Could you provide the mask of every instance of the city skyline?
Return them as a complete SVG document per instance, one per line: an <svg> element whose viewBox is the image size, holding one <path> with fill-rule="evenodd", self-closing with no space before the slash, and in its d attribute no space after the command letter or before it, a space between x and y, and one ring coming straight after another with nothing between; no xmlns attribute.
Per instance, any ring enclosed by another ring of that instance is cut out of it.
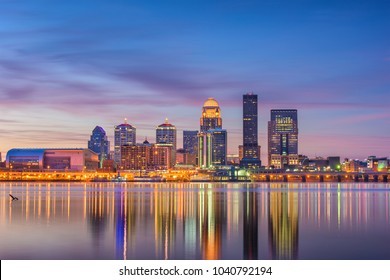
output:
<svg viewBox="0 0 390 280"><path fill-rule="evenodd" d="M270 109L293 108L299 110L299 153L311 156L336 156L364 159L371 155L389 156L390 95L389 10L389 1L315 1L302 1L294 4L289 1L249 1L241 3L234 1L188 1L184 2L162 1L157 4L143 3L131 4L121 1L69 1L60 3L20 1L16 3L9 1L1 4L0 17L0 31L2 38L0 45L0 111L0 152L4 155L12 148L37 147L86 147L91 132L97 125L104 128L112 145L114 141L113 129L126 118L137 128L137 142L141 143L146 137L153 143L156 126L167 117L178 129L178 148L182 146L182 130L198 130L199 112L204 100L212 96L221 105L224 128L228 131L228 154L237 154L242 140L242 95L252 91L259 96L259 143L262 147L261 160L267 159L267 125Z"/></svg>

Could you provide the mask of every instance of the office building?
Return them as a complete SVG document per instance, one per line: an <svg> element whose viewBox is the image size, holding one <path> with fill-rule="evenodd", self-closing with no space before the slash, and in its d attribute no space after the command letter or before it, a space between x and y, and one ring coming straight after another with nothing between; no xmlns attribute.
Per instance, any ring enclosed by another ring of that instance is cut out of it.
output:
<svg viewBox="0 0 390 280"><path fill-rule="evenodd" d="M222 128L222 121L220 108L218 103L215 99L211 98L207 99L209 100L206 100L203 106L202 110L202 114L200 120L200 131L202 132L217 128Z"/></svg>
<svg viewBox="0 0 390 280"><path fill-rule="evenodd" d="M212 163L214 166L219 165L226 165L227 163L227 131L224 129L219 128L215 129L212 129L207 132L212 134Z"/></svg>
<svg viewBox="0 0 390 280"><path fill-rule="evenodd" d="M102 168L104 160L109 159L109 155L110 145L109 140L108 142L106 133L102 127L98 126L96 126L92 132L90 139L88 142L88 148L98 154L99 160L99 167Z"/></svg>
<svg viewBox="0 0 390 280"><path fill-rule="evenodd" d="M166 117L165 123L164 123L160 125L156 128L156 144L170 144L172 147L171 151L172 153L171 157L172 163L171 161L171 166L175 166L174 165L176 161L177 138L177 134L176 127L170 123L169 122L167 118Z"/></svg>
<svg viewBox="0 0 390 280"><path fill-rule="evenodd" d="M243 145L239 145L238 150L239 151L238 156L240 163L244 157L244 150ZM257 152L260 156L261 152L261 147L259 144L257 147Z"/></svg>
<svg viewBox="0 0 390 280"><path fill-rule="evenodd" d="M183 131L183 132L183 149L190 154L197 154L198 138L197 140L198 132L197 130L192 131L186 130Z"/></svg>
<svg viewBox="0 0 390 280"><path fill-rule="evenodd" d="M268 158L269 166L279 169L280 168L285 168L288 166L295 166L299 164L298 149L298 125L297 110L293 109L280 109L276 110L271 110L271 119L268 123Z"/></svg>
<svg viewBox="0 0 390 280"><path fill-rule="evenodd" d="M186 164L188 164L197 165L198 151L198 131L196 130L192 131L188 130L184 130L183 133L183 148L185 152L186 156Z"/></svg>
<svg viewBox="0 0 390 280"><path fill-rule="evenodd" d="M200 132L198 135L198 166L203 169L212 167L212 134L205 132Z"/></svg>
<svg viewBox="0 0 390 280"><path fill-rule="evenodd" d="M199 144L198 161L198 165L202 168L209 168L214 166L223 165L227 165L227 131L224 129L217 128L219 129L212 129L205 132L200 132L198 136Z"/></svg>
<svg viewBox="0 0 390 280"><path fill-rule="evenodd" d="M136 127L133 126L127 123L127 119L125 119L124 123L119 125L115 126L114 135L114 160L116 164L120 164L121 162L121 146L126 145L135 145L136 143Z"/></svg>
<svg viewBox="0 0 390 280"><path fill-rule="evenodd" d="M227 161L226 157L227 155L227 131L222 128L222 124L221 111L218 103L214 98L209 98L204 104L202 110L202 115L200 119L200 131L198 134L198 166L206 169L218 165L226 165Z"/></svg>
<svg viewBox="0 0 390 280"><path fill-rule="evenodd" d="M258 140L258 100L257 95L251 93L243 95L243 157L240 162L240 166L244 168L259 168L261 165L259 149Z"/></svg>
<svg viewBox="0 0 390 280"><path fill-rule="evenodd" d="M121 164L120 169L127 170L167 170L171 168L172 144L151 144L146 141L142 144L130 145L123 145L121 148Z"/></svg>

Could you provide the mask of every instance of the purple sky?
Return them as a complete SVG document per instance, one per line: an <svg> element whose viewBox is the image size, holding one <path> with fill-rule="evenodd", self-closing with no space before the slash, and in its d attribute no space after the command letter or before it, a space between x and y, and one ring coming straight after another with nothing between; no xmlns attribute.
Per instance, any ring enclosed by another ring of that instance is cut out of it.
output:
<svg viewBox="0 0 390 280"><path fill-rule="evenodd" d="M0 150L4 158L7 151L15 147L86 147L90 134L96 125L103 126L112 142L114 126L123 122L125 116L137 129L137 141L155 141L155 127L168 118L178 129L178 144L182 146L182 130L198 130L202 104L209 97L214 97L219 103L222 111L223 125L228 131L228 153L237 153L237 147L242 141L242 95L251 90L259 96L259 138L262 149L262 160L266 164L267 142L267 124L271 109L291 108L298 109L299 127L299 153L311 156L326 156L333 155L363 159L370 155L390 156L390 1L304 1L229 1L158 1L158 5L150 1L100 0L62 1L37 0L33 1L0 1Z"/></svg>

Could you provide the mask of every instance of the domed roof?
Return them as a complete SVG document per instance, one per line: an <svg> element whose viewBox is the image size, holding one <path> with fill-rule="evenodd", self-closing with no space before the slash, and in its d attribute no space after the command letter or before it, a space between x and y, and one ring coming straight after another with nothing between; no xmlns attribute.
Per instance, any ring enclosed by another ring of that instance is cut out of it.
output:
<svg viewBox="0 0 390 280"><path fill-rule="evenodd" d="M203 106L204 107L219 107L219 105L217 101L213 98L208 98L205 102Z"/></svg>

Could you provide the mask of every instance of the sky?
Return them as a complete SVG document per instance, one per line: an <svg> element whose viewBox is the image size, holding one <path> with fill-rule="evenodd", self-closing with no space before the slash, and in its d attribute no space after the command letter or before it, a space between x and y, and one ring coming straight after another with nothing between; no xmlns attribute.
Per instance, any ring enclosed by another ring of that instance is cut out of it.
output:
<svg viewBox="0 0 390 280"><path fill-rule="evenodd" d="M169 0L155 1L109 0L73 0L63 1L41 0L28 1L0 0L0 150L4 160L6 152L11 148L52 147L86 147L92 131L97 124L105 129L113 147L114 126L123 123L124 118L137 129L137 141L141 142L147 137L150 143L155 141L155 128L167 118L178 129L178 147L182 147L182 130L199 130L199 120L203 103L211 96L217 100L222 111L223 126L228 132L228 153L238 154L238 145L242 143L242 95L248 92L257 93L259 101L259 143L262 147L262 161L267 162L267 126L271 109L298 109L299 153L309 156L337 156L364 159L371 155L390 156L390 1L346 0L342 1L294 0L243 0L239 1L223 0Z"/></svg>

